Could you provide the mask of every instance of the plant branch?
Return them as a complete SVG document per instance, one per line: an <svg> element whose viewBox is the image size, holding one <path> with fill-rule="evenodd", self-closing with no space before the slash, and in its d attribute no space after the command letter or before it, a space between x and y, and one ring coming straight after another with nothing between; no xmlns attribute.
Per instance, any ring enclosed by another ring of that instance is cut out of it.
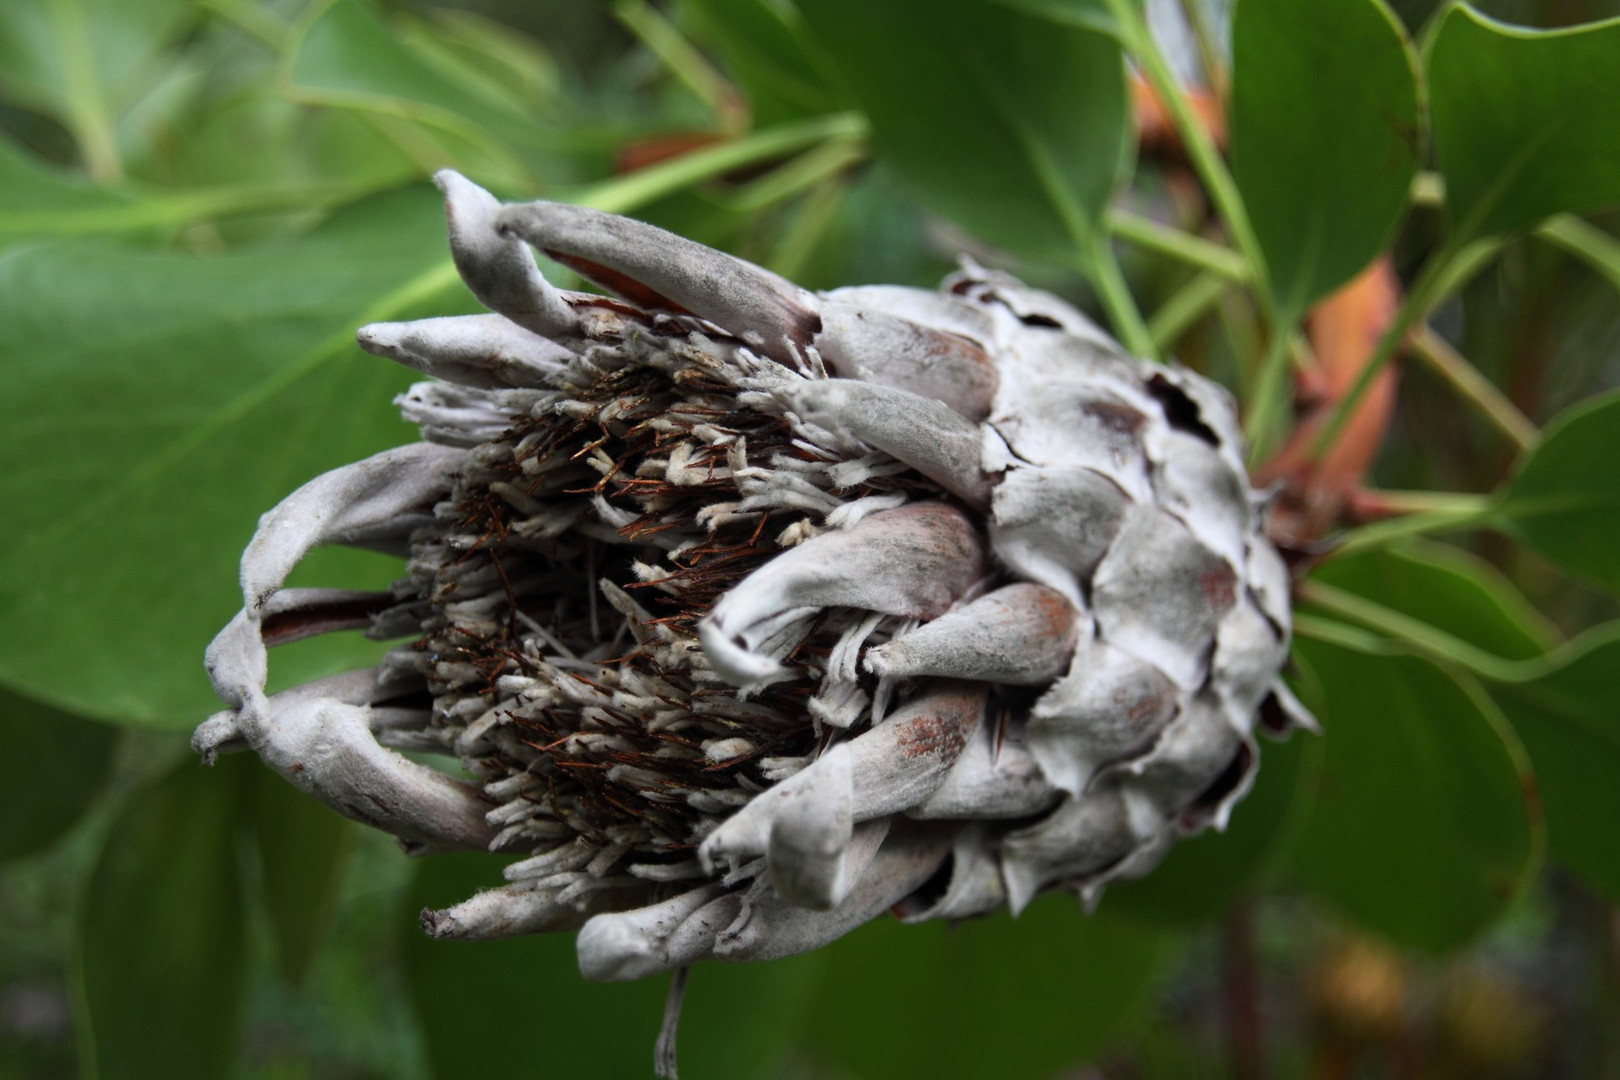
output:
<svg viewBox="0 0 1620 1080"><path fill-rule="evenodd" d="M865 121L858 113L841 113L776 125L728 142L715 144L620 177L613 178L569 193L568 200L619 214L728 172L793 153L822 141L865 138Z"/></svg>
<svg viewBox="0 0 1620 1080"><path fill-rule="evenodd" d="M760 212L821 184L865 159L867 153L863 138L830 138L721 199L728 210L748 216Z"/></svg>
<svg viewBox="0 0 1620 1080"><path fill-rule="evenodd" d="M1140 66L1146 80L1162 101L1178 132L1189 158L1231 234L1236 247L1248 264L1251 277L1258 281L1266 281L1265 260L1234 180L1208 132L1194 114L1133 0L1105 0L1119 27L1123 43ZM1262 296L1269 296L1269 290L1262 290Z"/></svg>
<svg viewBox="0 0 1620 1080"><path fill-rule="evenodd" d="M614 17L660 60L668 71L713 113L724 131L735 133L746 123L746 107L734 87L681 33L672 22L645 0L617 0L612 9Z"/></svg>
<svg viewBox="0 0 1620 1080"><path fill-rule="evenodd" d="M1476 509L1480 500L1489 497L1473 494L1426 490L1400 490L1363 488L1354 496L1356 509L1363 514L1384 517L1439 511Z"/></svg>
<svg viewBox="0 0 1620 1080"><path fill-rule="evenodd" d="M1458 664L1480 675L1497 682L1525 682L1542 676L1562 666L1567 645L1548 654L1521 660L1511 660L1495 655L1434 626L1361 596L1308 578L1297 586L1300 598L1339 617L1376 632L1434 658Z"/></svg>
<svg viewBox="0 0 1620 1080"><path fill-rule="evenodd" d="M1208 88L1218 98L1224 98L1226 87L1226 75L1220 51L1202 0L1180 0L1180 7L1193 37Z"/></svg>
<svg viewBox="0 0 1620 1080"><path fill-rule="evenodd" d="M1427 493L1436 500L1432 508L1413 512L1390 520L1377 522L1350 530L1340 536L1331 555L1339 555L1378 548L1409 537L1478 527L1487 523L1494 512L1496 504L1493 497L1482 495L1455 495L1446 500L1442 498L1442 493Z"/></svg>
<svg viewBox="0 0 1620 1080"><path fill-rule="evenodd" d="M1548 219L1537 231L1536 235L1580 258L1620 289L1620 241L1606 232L1573 215L1561 214Z"/></svg>
<svg viewBox="0 0 1620 1080"><path fill-rule="evenodd" d="M1112 234L1142 247L1236 282L1247 281L1250 269L1243 256L1220 244L1207 240L1192 233L1163 224L1141 215L1116 207L1107 212L1107 225Z"/></svg>
<svg viewBox="0 0 1620 1080"><path fill-rule="evenodd" d="M1457 249L1448 243L1428 259L1354 384L1338 402L1311 447L1311 458L1320 461L1336 442L1349 418L1377 375L1396 355L1413 327L1424 321L1441 300L1459 290L1500 251L1505 241L1494 238L1473 241Z"/></svg>
<svg viewBox="0 0 1620 1080"><path fill-rule="evenodd" d="M156 194L111 205L68 210L12 213L0 210L0 230L62 236L93 233L138 231L238 215L289 209L320 209L347 202L380 189L376 183L284 186L245 185Z"/></svg>
<svg viewBox="0 0 1620 1080"><path fill-rule="evenodd" d="M1413 353L1450 384L1458 394L1475 406L1522 450L1536 442L1540 435L1538 428L1525 414L1431 327L1425 324L1416 329L1410 341Z"/></svg>
<svg viewBox="0 0 1620 1080"><path fill-rule="evenodd" d="M96 61L90 46L87 16L78 0L50 0L48 14L52 31L60 50L60 59L67 92L67 124L83 157L86 170L94 180L105 183L122 179L123 171L112 123L96 73Z"/></svg>
<svg viewBox="0 0 1620 1080"><path fill-rule="evenodd" d="M1156 360L1158 349L1136 305L1112 247L1106 236L1099 236L1092 242L1089 262L1092 273L1092 279L1105 306L1108 310L1113 327L1128 350L1138 356Z"/></svg>
<svg viewBox="0 0 1620 1080"><path fill-rule="evenodd" d="M1377 343L1373 352L1350 388L1336 404L1311 447L1311 458L1320 461L1337 441L1354 410L1376 377L1395 356L1411 328L1418 322L1427 317L1448 259L1448 250L1442 249L1428 261Z"/></svg>
<svg viewBox="0 0 1620 1080"><path fill-rule="evenodd" d="M1225 277L1210 271L1204 271L1179 288L1148 320L1148 332L1158 350L1162 352L1172 345L1218 301L1230 283Z"/></svg>
<svg viewBox="0 0 1620 1080"><path fill-rule="evenodd" d="M1273 325L1245 421L1244 434L1248 444L1251 467L1270 456L1272 437L1285 406L1284 396L1291 357L1291 335L1281 326Z"/></svg>

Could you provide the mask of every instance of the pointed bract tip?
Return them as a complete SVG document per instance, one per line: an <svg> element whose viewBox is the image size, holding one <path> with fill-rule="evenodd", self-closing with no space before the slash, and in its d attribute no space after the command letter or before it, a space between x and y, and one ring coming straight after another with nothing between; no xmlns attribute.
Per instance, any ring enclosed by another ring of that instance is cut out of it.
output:
<svg viewBox="0 0 1620 1080"><path fill-rule="evenodd" d="M710 620L706 619L699 624L699 635L704 654L715 673L732 685L743 689L760 687L787 677L793 670L766 656L755 653L736 643Z"/></svg>
<svg viewBox="0 0 1620 1080"><path fill-rule="evenodd" d="M391 357L392 351L397 351L407 324L395 322L381 322L364 325L356 331L356 343L363 350L374 355Z"/></svg>

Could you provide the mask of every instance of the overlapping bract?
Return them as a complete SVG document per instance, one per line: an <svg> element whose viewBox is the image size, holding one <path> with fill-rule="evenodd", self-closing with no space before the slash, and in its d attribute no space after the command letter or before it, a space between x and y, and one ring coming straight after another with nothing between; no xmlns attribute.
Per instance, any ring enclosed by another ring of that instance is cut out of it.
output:
<svg viewBox="0 0 1620 1080"><path fill-rule="evenodd" d="M908 920L970 917L1062 885L1092 898L1109 879L1147 872L1176 837L1224 821L1253 778L1257 721L1278 733L1309 720L1277 679L1289 637L1288 575L1261 530L1228 398L1195 374L1133 360L1063 302L969 263L938 292L872 285L813 295L758 268L632 220L554 203L507 206L450 173L441 174L457 268L491 314L364 327L361 345L432 376L400 401L425 440L317 478L268 514L243 558L244 609L210 648L209 671L229 707L197 730L200 753L249 748L309 794L422 850L475 846L515 854L503 885L423 919L435 936L473 938L578 927L581 968L589 978L627 979L713 957L760 960L813 948L890 908ZM406 640L377 668L265 696L266 644L352 626ZM379 547L408 557L408 574L386 595L281 588L309 548L330 542ZM557 291L537 271L529 243L622 297ZM404 758L396 749L451 755L476 779L466 783Z"/></svg>

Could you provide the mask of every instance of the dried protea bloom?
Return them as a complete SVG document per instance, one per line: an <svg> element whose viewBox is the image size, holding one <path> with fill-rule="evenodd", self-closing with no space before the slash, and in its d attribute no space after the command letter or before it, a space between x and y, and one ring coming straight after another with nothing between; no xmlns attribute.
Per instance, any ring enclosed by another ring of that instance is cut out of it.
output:
<svg viewBox="0 0 1620 1080"><path fill-rule="evenodd" d="M433 936L464 939L577 928L581 970L592 979L629 979L707 959L760 960L814 948L889 909L907 921L975 916L1061 886L1092 898L1108 880L1147 872L1175 838L1223 821L1256 770L1255 730L1310 722L1277 677L1289 644L1288 574L1261 530L1229 399L1187 371L1134 360L1064 302L969 264L938 292L874 285L814 295L756 267L636 221L564 204L502 205L460 176L443 173L452 250L463 279L493 314L364 327L361 345L431 376L400 402L424 440L316 478L265 516L241 563L246 607L211 646L208 669L230 709L205 722L193 741L202 754L247 747L308 794L419 849L478 848L509 854L505 883L422 919ZM379 666L265 696L266 645L354 626L405 640ZM383 594L282 588L289 571L316 544L375 547L408 557L408 575ZM539 275L529 244L618 295L559 292ZM470 783L406 759L398 749L445 755L476 779Z"/></svg>

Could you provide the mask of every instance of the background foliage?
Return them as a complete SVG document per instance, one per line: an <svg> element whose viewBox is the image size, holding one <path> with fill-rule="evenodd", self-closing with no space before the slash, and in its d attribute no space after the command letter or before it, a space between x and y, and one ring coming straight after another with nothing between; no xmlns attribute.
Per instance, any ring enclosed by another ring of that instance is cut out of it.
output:
<svg viewBox="0 0 1620 1080"><path fill-rule="evenodd" d="M476 945L433 943L414 931L414 913L495 880L487 858L410 861L241 758L202 771L185 749L185 733L214 707L199 657L237 605L234 565L259 513L314 473L413 437L389 404L411 378L353 347L359 323L466 309L427 174L452 165L508 198L559 197L646 218L818 287L878 281L932 285L962 250L1078 300L1140 354L1177 358L1226 382L1241 400L1257 475L1279 486L1273 526L1301 569L1294 681L1327 733L1267 747L1264 771L1228 831L1183 843L1151 878L1114 888L1089 918L1063 896L965 927L872 925L818 954L765 965L698 969L681 1037L689 1077L1620 1076L1620 483L1620 249L1607 208L1620 204L1620 27L1612 0L1166 2L1122 0L622 0L609 4L499 0L0 0L0 865L0 1077L606 1077L648 1073L664 986L583 984L565 936ZM385 585L399 568L376 556L327 551L300 572L304 584ZM283 683L352 666L376 645L329 639L277 655Z"/></svg>

